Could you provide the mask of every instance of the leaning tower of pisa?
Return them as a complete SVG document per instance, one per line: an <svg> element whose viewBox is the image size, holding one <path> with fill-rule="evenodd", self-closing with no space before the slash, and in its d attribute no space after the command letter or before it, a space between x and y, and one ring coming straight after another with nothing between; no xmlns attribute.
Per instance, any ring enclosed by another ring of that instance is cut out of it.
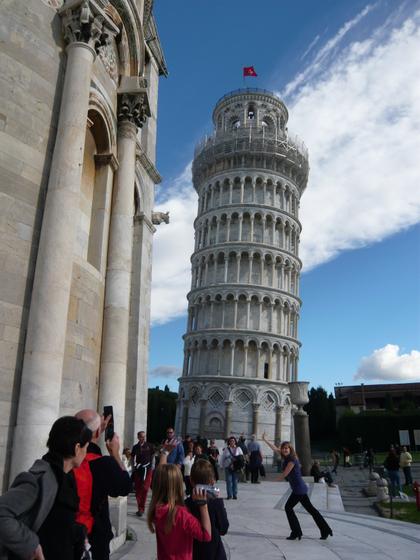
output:
<svg viewBox="0 0 420 560"><path fill-rule="evenodd" d="M179 433L218 438L227 437L230 433L261 434L264 430L274 440L291 438L291 403L288 383L297 380L299 355L298 324L301 302L299 295L299 281L301 262L298 255L301 226L298 215L300 198L307 184L308 172L307 151L303 144L289 134L287 127L288 111L281 99L269 91L257 89L242 89L227 94L218 101L213 113L214 132L202 140L196 148L193 166L193 182L199 197L197 217L195 221L195 248L192 257L192 283L188 298L188 323L184 341L184 364L180 384L176 426Z"/></svg>

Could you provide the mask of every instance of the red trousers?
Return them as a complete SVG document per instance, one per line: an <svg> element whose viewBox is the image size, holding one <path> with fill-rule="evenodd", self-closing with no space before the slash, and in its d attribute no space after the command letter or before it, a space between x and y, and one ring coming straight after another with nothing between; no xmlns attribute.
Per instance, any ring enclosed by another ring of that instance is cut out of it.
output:
<svg viewBox="0 0 420 560"><path fill-rule="evenodd" d="M138 508L139 511L144 512L147 495L149 489L151 484L152 478L152 469L149 469L144 480L143 481L143 477L140 477L137 472L134 475L135 492Z"/></svg>

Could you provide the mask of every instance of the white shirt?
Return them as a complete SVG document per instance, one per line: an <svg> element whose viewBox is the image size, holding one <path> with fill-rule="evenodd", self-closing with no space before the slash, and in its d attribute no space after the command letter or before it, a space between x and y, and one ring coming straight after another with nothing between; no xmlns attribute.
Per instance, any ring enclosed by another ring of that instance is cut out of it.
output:
<svg viewBox="0 0 420 560"><path fill-rule="evenodd" d="M184 476L190 476L192 466L194 463L195 458L194 454L191 458L189 455L186 455L183 462L184 468Z"/></svg>
<svg viewBox="0 0 420 560"><path fill-rule="evenodd" d="M223 452L220 458L220 464L223 468L227 468L231 465L233 461L233 457L231 456L238 456L243 455L243 453L240 447L230 448L232 447L226 447L223 451Z"/></svg>

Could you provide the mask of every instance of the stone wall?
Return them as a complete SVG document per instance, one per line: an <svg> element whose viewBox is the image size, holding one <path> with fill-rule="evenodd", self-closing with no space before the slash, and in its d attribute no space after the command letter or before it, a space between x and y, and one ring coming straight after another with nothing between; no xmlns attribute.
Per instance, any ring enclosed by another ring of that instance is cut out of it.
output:
<svg viewBox="0 0 420 560"><path fill-rule="evenodd" d="M0 7L0 27L1 41L0 64L0 174L1 178L0 201L0 451L0 482L4 477L11 445L16 412L27 320L42 213L51 155L55 139L57 120L57 108L60 101L63 69L61 22L53 8L38 0L27 0L23 2L4 0Z"/></svg>

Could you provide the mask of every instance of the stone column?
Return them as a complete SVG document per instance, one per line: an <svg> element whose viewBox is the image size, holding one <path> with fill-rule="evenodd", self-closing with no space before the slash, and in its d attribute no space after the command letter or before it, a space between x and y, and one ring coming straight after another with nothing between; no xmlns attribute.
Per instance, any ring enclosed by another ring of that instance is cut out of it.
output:
<svg viewBox="0 0 420 560"><path fill-rule="evenodd" d="M139 429L146 429L147 423L148 389L148 370L150 322L151 277L152 265L151 259L152 253L153 234L156 230L150 219L142 211L134 217L133 223L132 264L129 321L126 393L125 402L125 433L124 440L128 442L135 440L135 436Z"/></svg>
<svg viewBox="0 0 420 560"><path fill-rule="evenodd" d="M259 410L260 404L254 402L252 406L253 406L252 428L252 433L256 435L257 436L258 435L259 423Z"/></svg>
<svg viewBox="0 0 420 560"><path fill-rule="evenodd" d="M245 377L247 376L248 358L248 345L244 345L244 362L243 377Z"/></svg>
<svg viewBox="0 0 420 560"><path fill-rule="evenodd" d="M274 436L276 446L280 445L282 437L282 414L283 408L282 406L278 406L276 407L275 416L275 438Z"/></svg>
<svg viewBox="0 0 420 560"><path fill-rule="evenodd" d="M107 271L106 278L101 361L99 381L99 411L106 405L112 404L114 408L114 419L116 431L122 436L125 424L125 403L127 372L131 281L132 267L133 225L136 148L137 129L142 126L145 119L149 112L147 101L145 84L141 78L126 78L121 81L118 102L118 135L117 139L119 166L114 182L113 203L110 228Z"/></svg>
<svg viewBox="0 0 420 560"><path fill-rule="evenodd" d="M234 371L234 366L235 348L235 342L231 342L231 348L230 367L230 375L233 376Z"/></svg>
<svg viewBox="0 0 420 560"><path fill-rule="evenodd" d="M19 390L19 403L11 462L11 480L19 472L27 469L44 448L49 430L59 414L68 309L72 277L73 247L78 225L79 203L92 67L97 51L106 41L108 36L117 33L118 29L99 7L88 0L80 1L60 9L67 48L67 60L55 143L50 170L30 306L21 382Z"/></svg>
<svg viewBox="0 0 420 560"><path fill-rule="evenodd" d="M233 405L232 401L225 401L225 438L226 440L229 436L231 432L232 422L232 405Z"/></svg>
<svg viewBox="0 0 420 560"><path fill-rule="evenodd" d="M250 285L252 282L252 273L253 261L253 257L254 256L250 255L248 261L249 261L248 282Z"/></svg>
<svg viewBox="0 0 420 560"><path fill-rule="evenodd" d="M199 428L199 435L204 436L205 430L205 417L206 411L207 399L203 398L201 399L200 400L200 407Z"/></svg>
<svg viewBox="0 0 420 560"><path fill-rule="evenodd" d="M237 254L236 257L236 282L239 283L240 281L240 270L241 254Z"/></svg>
<svg viewBox="0 0 420 560"><path fill-rule="evenodd" d="M242 230L243 216L241 215L238 217L239 225L238 240L239 242L242 241Z"/></svg>
<svg viewBox="0 0 420 560"><path fill-rule="evenodd" d="M226 219L226 242L229 242L230 240L230 232L231 218L229 215Z"/></svg>
<svg viewBox="0 0 420 560"><path fill-rule="evenodd" d="M298 410L296 410L293 418L296 449L298 455L302 466L302 473L308 476L312 465L311 452L309 426L309 418L307 413L303 410L303 406L309 401L307 387L308 389L308 382L303 381L299 382L290 382L289 385L292 403L298 407Z"/></svg>

